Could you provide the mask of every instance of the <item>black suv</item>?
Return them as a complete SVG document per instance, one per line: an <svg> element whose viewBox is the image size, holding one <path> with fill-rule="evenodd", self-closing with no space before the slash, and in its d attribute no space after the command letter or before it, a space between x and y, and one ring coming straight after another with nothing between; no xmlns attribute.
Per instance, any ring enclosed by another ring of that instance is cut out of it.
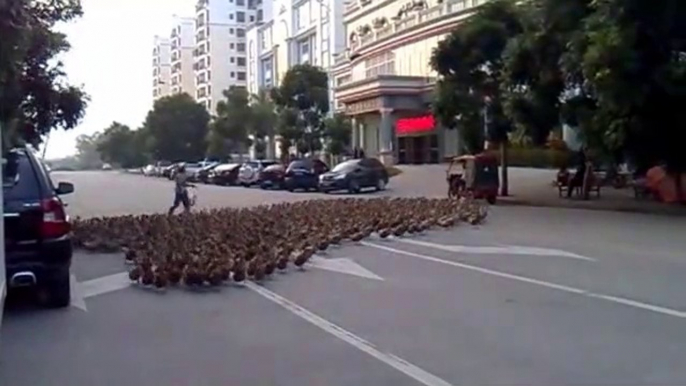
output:
<svg viewBox="0 0 686 386"><path fill-rule="evenodd" d="M60 183L55 188L43 163L29 149L13 149L3 153L3 178L5 249L7 283L9 288L31 286L38 286L46 291L48 305L52 307L67 307L70 303L70 269L72 257L71 226L62 201L59 196L73 192L74 188L71 183Z"/></svg>

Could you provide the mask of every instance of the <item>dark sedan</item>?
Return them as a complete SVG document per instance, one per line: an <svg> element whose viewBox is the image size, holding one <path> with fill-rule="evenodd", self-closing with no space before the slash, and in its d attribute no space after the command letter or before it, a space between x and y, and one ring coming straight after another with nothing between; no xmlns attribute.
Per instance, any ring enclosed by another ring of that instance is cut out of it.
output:
<svg viewBox="0 0 686 386"><path fill-rule="evenodd" d="M238 179L238 174L241 164L235 163L237 164L221 164L212 169L208 176L209 182L216 185L229 186L237 185Z"/></svg>
<svg viewBox="0 0 686 386"><path fill-rule="evenodd" d="M281 189L283 188L286 169L283 165L279 164L276 164L265 167L260 173L259 180L260 187L263 189Z"/></svg>
<svg viewBox="0 0 686 386"><path fill-rule="evenodd" d="M299 159L291 162L286 170L284 178L284 187L291 192L299 189L307 191L313 190L317 190L319 185L318 182L320 174L326 173L329 169L325 163L317 159Z"/></svg>
<svg viewBox="0 0 686 386"><path fill-rule="evenodd" d="M389 177L385 167L378 159L371 158L348 160L337 165L329 172L322 174L319 179L319 190L323 192L328 192L340 190L346 190L352 193L358 193L364 188L374 188L379 191L385 189L388 183Z"/></svg>

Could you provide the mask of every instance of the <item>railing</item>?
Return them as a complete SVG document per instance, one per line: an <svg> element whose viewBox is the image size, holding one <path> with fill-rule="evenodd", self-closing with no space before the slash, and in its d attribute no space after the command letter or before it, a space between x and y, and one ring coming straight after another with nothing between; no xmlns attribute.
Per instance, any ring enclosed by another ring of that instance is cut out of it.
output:
<svg viewBox="0 0 686 386"><path fill-rule="evenodd" d="M444 0L444 3L419 11L415 11L411 14L397 21L392 21L387 25L360 37L356 44L351 44L350 49L353 52L365 46L376 42L389 36L401 33L406 30L421 24L428 24L433 21L446 15L457 14L474 8L490 0Z"/></svg>

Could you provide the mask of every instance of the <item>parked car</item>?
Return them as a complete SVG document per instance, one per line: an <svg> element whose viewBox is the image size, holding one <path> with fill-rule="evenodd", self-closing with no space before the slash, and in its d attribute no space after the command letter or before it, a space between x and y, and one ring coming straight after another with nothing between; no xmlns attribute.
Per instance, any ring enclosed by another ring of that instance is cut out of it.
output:
<svg viewBox="0 0 686 386"><path fill-rule="evenodd" d="M107 163L106 163L102 165L102 170L107 170L105 171L112 170L112 168L111 164Z"/></svg>
<svg viewBox="0 0 686 386"><path fill-rule="evenodd" d="M301 189L306 191L318 189L319 176L329 170L328 166L325 163L318 159L302 159L292 161L287 168L284 177L284 187L291 192L297 190Z"/></svg>
<svg viewBox="0 0 686 386"><path fill-rule="evenodd" d="M161 168L161 171L160 176L165 178L172 179L172 175L175 171L178 166L178 164L172 164Z"/></svg>
<svg viewBox="0 0 686 386"><path fill-rule="evenodd" d="M209 182L213 184L225 186L230 186L237 185L238 179L238 172L240 168L241 164L235 163L227 163L225 164L221 164L217 166L209 173L208 178Z"/></svg>
<svg viewBox="0 0 686 386"><path fill-rule="evenodd" d="M153 175L159 177L163 176L164 172L165 169L172 165L173 164L169 161L159 161L154 164L154 171Z"/></svg>
<svg viewBox="0 0 686 386"><path fill-rule="evenodd" d="M146 166L145 166L142 171L144 176L154 176L156 172L156 168L155 165L151 164L150 164Z"/></svg>
<svg viewBox="0 0 686 386"><path fill-rule="evenodd" d="M277 163L277 161L269 160L257 160L255 161L250 161L246 162L240 167L238 179L240 184L246 187L248 187L259 183L260 174L264 168L273 165Z"/></svg>
<svg viewBox="0 0 686 386"><path fill-rule="evenodd" d="M282 189L284 185L284 181L286 169L284 165L280 164L276 164L265 167L260 174L259 180L260 182L260 187L263 189Z"/></svg>
<svg viewBox="0 0 686 386"><path fill-rule="evenodd" d="M389 179L387 171L383 164L376 158L351 159L337 165L330 171L323 174L319 177L319 190L326 193L339 190L346 190L352 193L357 193L366 188L374 188L379 191L385 189Z"/></svg>
<svg viewBox="0 0 686 386"><path fill-rule="evenodd" d="M192 176L192 180L198 182L205 183L209 183L209 175L212 170L221 163L216 162L208 163L203 167L195 171L195 172Z"/></svg>
<svg viewBox="0 0 686 386"><path fill-rule="evenodd" d="M44 290L47 296L47 305L53 307L67 307L70 303L70 269L72 257L71 224L60 196L74 192L74 185L62 181L55 187L42 162L29 149L14 149L4 154L3 165L3 177L5 249L5 264L8 289L20 287L32 287Z"/></svg>
<svg viewBox="0 0 686 386"><path fill-rule="evenodd" d="M185 170L186 174L190 177L191 181L196 171L197 171L202 168L201 167L200 163L190 163L180 162L182 163L178 163L175 167L170 173L169 179L173 180L176 176L176 171L177 173L179 165L183 165L185 166Z"/></svg>

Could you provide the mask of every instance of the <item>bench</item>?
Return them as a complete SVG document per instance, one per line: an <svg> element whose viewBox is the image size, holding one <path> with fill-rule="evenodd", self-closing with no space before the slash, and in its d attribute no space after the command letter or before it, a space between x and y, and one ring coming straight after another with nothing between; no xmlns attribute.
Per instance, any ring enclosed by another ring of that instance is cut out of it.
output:
<svg viewBox="0 0 686 386"><path fill-rule="evenodd" d="M557 188L559 197L565 196L568 191L569 187L569 182L572 177L570 173L558 173L557 179L554 184ZM587 182L588 189L588 193L595 193L596 198L600 198L601 194L602 181L602 177L595 173L591 173ZM577 186L572 189L574 189L573 194L579 197L583 196L583 185L581 186Z"/></svg>

